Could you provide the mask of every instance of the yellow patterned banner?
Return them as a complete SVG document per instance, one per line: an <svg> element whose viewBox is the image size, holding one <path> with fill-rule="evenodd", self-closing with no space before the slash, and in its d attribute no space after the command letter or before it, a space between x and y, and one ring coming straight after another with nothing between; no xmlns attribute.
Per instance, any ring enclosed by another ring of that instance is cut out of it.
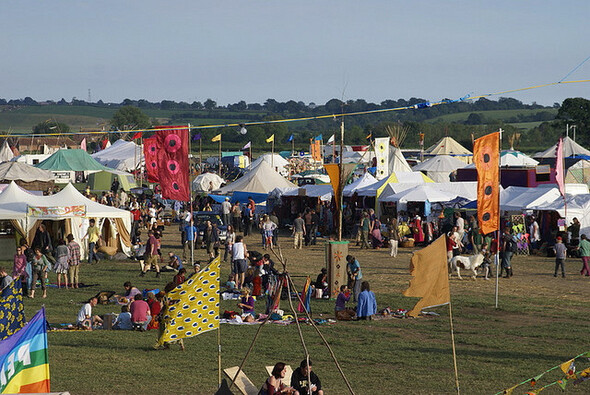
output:
<svg viewBox="0 0 590 395"><path fill-rule="evenodd" d="M220 257L218 256L205 268L166 294L164 317L161 323L164 327L162 334L158 342L161 344L195 336L219 327L219 305L220 291L219 287L220 275Z"/></svg>
<svg viewBox="0 0 590 395"><path fill-rule="evenodd" d="M54 217L73 216L82 217L86 216L86 205L75 205L73 206L28 206L28 216L39 217Z"/></svg>

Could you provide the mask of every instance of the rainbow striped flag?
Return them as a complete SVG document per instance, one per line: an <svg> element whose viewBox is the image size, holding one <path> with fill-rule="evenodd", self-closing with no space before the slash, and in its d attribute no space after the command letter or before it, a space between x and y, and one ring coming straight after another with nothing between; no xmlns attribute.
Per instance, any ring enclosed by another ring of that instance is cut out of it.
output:
<svg viewBox="0 0 590 395"><path fill-rule="evenodd" d="M47 327L44 308L42 308L24 327L5 340L0 341L0 393L50 393L50 381L48 356Z"/></svg>

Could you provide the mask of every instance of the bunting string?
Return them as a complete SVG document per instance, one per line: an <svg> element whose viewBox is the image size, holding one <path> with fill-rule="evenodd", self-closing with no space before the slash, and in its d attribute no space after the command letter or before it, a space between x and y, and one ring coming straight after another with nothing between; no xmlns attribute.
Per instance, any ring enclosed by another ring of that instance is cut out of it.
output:
<svg viewBox="0 0 590 395"><path fill-rule="evenodd" d="M530 90L562 84L573 84L590 82L590 79L567 81L561 81L531 86L527 87L472 96L468 94L457 99L446 99L434 102L427 101L411 105L392 108L362 111L334 114L327 114L314 116L274 120L222 124L190 126L189 130L199 130L214 129L232 127L240 127L277 124L317 120L331 118L335 119L354 116L418 109L430 108L435 106L465 101L511 93ZM145 129L97 131L81 132L60 132L32 134L0 134L0 138L15 137L39 137L62 136L85 134L86 135L93 135L118 134L144 132L154 132L157 130L170 130L178 128L172 126L168 129L165 127L151 128ZM580 67L589 57L576 68Z"/></svg>

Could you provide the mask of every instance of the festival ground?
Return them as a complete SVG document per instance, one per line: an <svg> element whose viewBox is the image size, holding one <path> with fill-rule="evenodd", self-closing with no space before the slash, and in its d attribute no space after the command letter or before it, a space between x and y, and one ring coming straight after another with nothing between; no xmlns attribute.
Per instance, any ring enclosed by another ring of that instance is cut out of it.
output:
<svg viewBox="0 0 590 395"><path fill-rule="evenodd" d="M590 279L579 276L580 259L567 259L566 264L567 278L553 277L554 258L517 256L513 260L514 278L500 280L499 310L494 308L494 281L479 279L450 280L461 393L469 394L495 393L519 383L590 349L587 339L589 308L587 294ZM98 331L58 331L49 333L49 351L52 391L69 391L74 394L91 393L174 393L211 394L217 387L217 333L211 332L186 340L186 351L182 352L177 348L165 351L153 350L156 332ZM320 326L357 394L378 393L426 394L455 393L448 306L430 309L441 315L414 319L391 319L375 321L343 322ZM25 299L27 319L44 304L51 324L74 322L82 301L102 290L123 291L123 283L128 280L141 289L163 287L173 276L167 272L158 280L152 272L140 279L138 263L103 261L97 265L82 265L81 281L99 285L77 290L48 288L48 299ZM352 243L350 252L361 262L364 279L368 280L376 294L379 308L411 308L416 299L401 296L410 278L408 269L411 249L401 249L397 258L391 258L387 250L361 250ZM282 360L295 367L304 356L296 325L282 326L268 323L264 328L243 370L258 387L266 378L264 367ZM311 326L303 326L303 333L317 372L328 394L346 394L347 390L327 350ZM282 237L280 241L289 271L294 276L311 275L314 280L324 263L324 243L293 251L291 237ZM257 325L221 325L222 367L239 365L252 341ZM314 318L332 318L334 301L312 300ZM180 253L178 232L171 226L164 234L162 252L174 251ZM246 238L249 249L261 251L259 234ZM94 313L120 312L117 305L98 305ZM589 393L588 383L567 387L569 393ZM557 371L545 376L538 386L558 380ZM236 310L235 301L222 301L221 310ZM222 280L228 279L229 265L225 264L222 271ZM197 259L205 259L205 250L197 250ZM524 393L531 387L527 384L515 393ZM556 386L545 391L550 394L559 391ZM281 308L288 310L288 302L282 301ZM297 277L295 282L300 285L304 279Z"/></svg>

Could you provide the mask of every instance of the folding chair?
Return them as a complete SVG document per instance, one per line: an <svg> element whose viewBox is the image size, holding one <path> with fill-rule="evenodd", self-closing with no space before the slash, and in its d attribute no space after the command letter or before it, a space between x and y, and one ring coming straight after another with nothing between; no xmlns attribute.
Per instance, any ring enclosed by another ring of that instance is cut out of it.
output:
<svg viewBox="0 0 590 395"><path fill-rule="evenodd" d="M293 373L293 371L290 365L286 365L286 371L285 376L283 380L283 383L288 386L290 386L291 381L291 377ZM274 366L266 366L265 368L269 376L272 374L272 369L273 371Z"/></svg>
<svg viewBox="0 0 590 395"><path fill-rule="evenodd" d="M234 384L239 390L243 395L256 395L259 393L259 389L255 386L242 370L240 370L238 375ZM239 367L237 366L224 369L224 374L228 377L230 382L235 376L238 371Z"/></svg>

